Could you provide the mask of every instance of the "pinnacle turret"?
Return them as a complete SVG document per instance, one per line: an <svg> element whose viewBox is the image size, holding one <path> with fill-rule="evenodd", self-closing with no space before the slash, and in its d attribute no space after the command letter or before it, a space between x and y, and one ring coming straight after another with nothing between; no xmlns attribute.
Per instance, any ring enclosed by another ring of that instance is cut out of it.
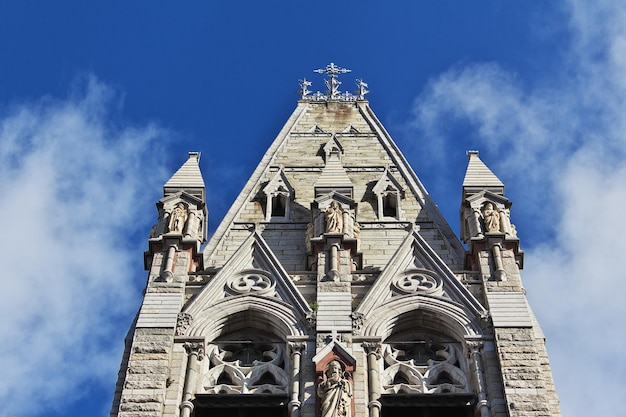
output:
<svg viewBox="0 0 626 417"><path fill-rule="evenodd" d="M180 191L184 191L200 199L204 202L205 200L205 184L199 167L200 153L198 152L189 152L188 160L180 167L164 185L164 196L168 196L176 193Z"/></svg>
<svg viewBox="0 0 626 417"><path fill-rule="evenodd" d="M467 152L468 158L468 165L463 183L463 200L471 195L484 190L492 192L499 195L504 195L504 185L500 180L483 162L479 157L479 151L472 150Z"/></svg>

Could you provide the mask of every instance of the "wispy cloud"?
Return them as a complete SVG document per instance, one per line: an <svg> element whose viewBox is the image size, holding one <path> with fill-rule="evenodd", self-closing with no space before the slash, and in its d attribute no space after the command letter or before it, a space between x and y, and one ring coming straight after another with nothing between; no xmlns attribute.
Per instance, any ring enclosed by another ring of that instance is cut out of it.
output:
<svg viewBox="0 0 626 417"><path fill-rule="evenodd" d="M606 398L618 398L626 389L626 373L619 357L626 347L619 320L626 315L626 306L622 301L626 293L617 267L626 250L623 234L626 222L622 213L626 203L626 88L626 6L616 2L571 2L565 4L564 30L573 39L559 69L533 85L521 74L516 74L494 63L480 63L456 67L433 80L417 100L412 124L425 138L423 144L435 158L432 163L444 163L460 130L467 136L464 141L485 150L485 160L515 194L512 219L525 225L519 228L527 250L524 277L532 304L546 332L558 390L562 400L563 415L577 415L577 409L596 415L618 415L622 410ZM580 395L583 377L587 386L602 387L603 396Z"/></svg>
<svg viewBox="0 0 626 417"><path fill-rule="evenodd" d="M62 100L47 98L6 108L0 118L0 203L3 208L0 225L4 237L0 244L4 270L0 295L0 332L4 340L0 347L0 415L37 415L44 410L67 409L71 402L88 392L84 386L104 384L112 390L115 382L110 379L119 365L124 331L129 323L116 322L137 308L144 278L137 255L143 248L128 237L147 231L152 220L147 214L151 211L164 175L158 149L168 134L155 125L131 126L123 122L119 111L122 103L120 94L89 75L78 80L70 98ZM31 400L34 392L38 401Z"/></svg>

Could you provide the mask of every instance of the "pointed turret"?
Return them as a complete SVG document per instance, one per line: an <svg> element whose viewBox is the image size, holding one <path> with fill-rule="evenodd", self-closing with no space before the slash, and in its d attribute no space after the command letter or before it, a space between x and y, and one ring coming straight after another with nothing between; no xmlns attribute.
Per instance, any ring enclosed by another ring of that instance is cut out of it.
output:
<svg viewBox="0 0 626 417"><path fill-rule="evenodd" d="M468 165L463 183L463 199L482 190L487 190L500 195L504 195L504 185L498 178L483 162L479 157L479 151L472 150L467 152L468 160Z"/></svg>
<svg viewBox="0 0 626 417"><path fill-rule="evenodd" d="M189 152L189 156L187 160L165 184L164 187L164 196L168 196L180 191L184 191L198 198L204 202L205 200L205 184L199 167L200 153L198 152Z"/></svg>
<svg viewBox="0 0 626 417"><path fill-rule="evenodd" d="M504 184L486 165L478 156L478 151L468 151L468 165L463 184L461 215L461 239L468 244L472 253L472 242L484 239L486 234L494 235L501 234L507 238L517 240L515 228L510 222L510 208L512 204L504 195Z"/></svg>
<svg viewBox="0 0 626 417"><path fill-rule="evenodd" d="M521 392L517 387L528 383L528 376L532 374L537 375L542 372L545 344L541 330L533 315L527 302L521 278L521 271L524 259L515 227L511 222L511 201L504 196L504 183L479 159L477 151L468 151L469 162L463 185L463 198L461 208L461 236L468 246L466 269L477 272L483 282L484 302L489 311L494 336L497 341L494 348L505 377L504 395L507 403L516 405L520 402L542 404L547 411L550 404L557 404L556 396L550 373L545 373L546 379L534 382L533 386L538 394ZM525 344L532 347L523 357L518 359L513 352L520 348L519 340L526 340ZM559 415L558 408L553 408L554 415ZM514 415L510 406L508 415Z"/></svg>
<svg viewBox="0 0 626 417"><path fill-rule="evenodd" d="M200 245L205 242L207 231L207 211L205 201L205 185L198 165L200 154L196 152L190 152L187 160L165 184L163 188L164 197L157 202L158 220L151 230L149 241L149 249L145 254L145 264L147 269L154 264L155 256L166 250L166 263L159 267L159 277L164 280L172 280L175 275L174 266L170 264L176 258L179 265L187 265L187 269L182 268L185 274L203 266ZM185 252L185 255L177 256L176 252ZM184 262L180 259L189 256L188 260Z"/></svg>

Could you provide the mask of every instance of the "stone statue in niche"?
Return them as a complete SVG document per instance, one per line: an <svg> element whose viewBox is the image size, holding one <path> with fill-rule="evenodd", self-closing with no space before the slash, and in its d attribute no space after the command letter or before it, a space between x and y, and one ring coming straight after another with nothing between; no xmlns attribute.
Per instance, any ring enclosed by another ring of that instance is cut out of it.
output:
<svg viewBox="0 0 626 417"><path fill-rule="evenodd" d="M178 233L182 234L183 230L188 218L188 213L187 209L183 203L178 203L172 212L170 216L169 227L170 232Z"/></svg>
<svg viewBox="0 0 626 417"><path fill-rule="evenodd" d="M325 373L326 379L317 386L317 395L322 399L320 417L351 417L352 389L352 383L346 379L340 362L335 360L329 363L328 368Z"/></svg>
<svg viewBox="0 0 626 417"><path fill-rule="evenodd" d="M326 219L326 233L343 233L343 211L341 207L337 202L333 201L330 204L325 213Z"/></svg>
<svg viewBox="0 0 626 417"><path fill-rule="evenodd" d="M486 202L483 206L482 210L482 214L485 228L485 232L500 232L500 214L492 202Z"/></svg>

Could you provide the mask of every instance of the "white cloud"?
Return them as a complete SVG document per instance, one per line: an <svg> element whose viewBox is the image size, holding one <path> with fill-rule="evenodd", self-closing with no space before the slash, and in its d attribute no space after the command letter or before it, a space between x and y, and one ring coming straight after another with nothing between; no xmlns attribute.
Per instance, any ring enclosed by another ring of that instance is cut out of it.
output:
<svg viewBox="0 0 626 417"><path fill-rule="evenodd" d="M0 121L0 205L4 209L0 218L3 287L0 296L0 332L5 340L0 346L0 415L37 415L45 410L67 408L71 402L87 394L86 386L101 384L113 389L112 375L116 373L121 357L123 335L129 323L121 324L115 321L128 316L137 309L144 277L137 256L144 249L128 238L134 234L146 233L153 219L149 216L159 189L164 177L161 163L155 155L165 154L157 149L167 133L155 126L128 126L120 122L120 95L88 75L77 82L75 93L65 101L46 98L34 103L24 103L5 109Z"/></svg>
<svg viewBox="0 0 626 417"><path fill-rule="evenodd" d="M581 410L594 415L619 415L622 411L614 403L626 389L626 374L621 356L626 347L621 321L626 316L625 291L619 262L626 252L624 208L626 204L626 24L626 6L613 2L572 2L565 3L567 29L573 40L560 69L537 83L532 75L514 74L493 63L480 63L452 69L431 82L423 94L417 99L413 124L425 138L420 145L431 147L429 155L439 157L432 164L444 164L459 129L463 129L469 149L477 145L487 156L483 158L515 194L512 218L518 225L526 251L524 278L531 302L546 333L563 415L579 415ZM603 395L595 395L589 390L599 390Z"/></svg>

